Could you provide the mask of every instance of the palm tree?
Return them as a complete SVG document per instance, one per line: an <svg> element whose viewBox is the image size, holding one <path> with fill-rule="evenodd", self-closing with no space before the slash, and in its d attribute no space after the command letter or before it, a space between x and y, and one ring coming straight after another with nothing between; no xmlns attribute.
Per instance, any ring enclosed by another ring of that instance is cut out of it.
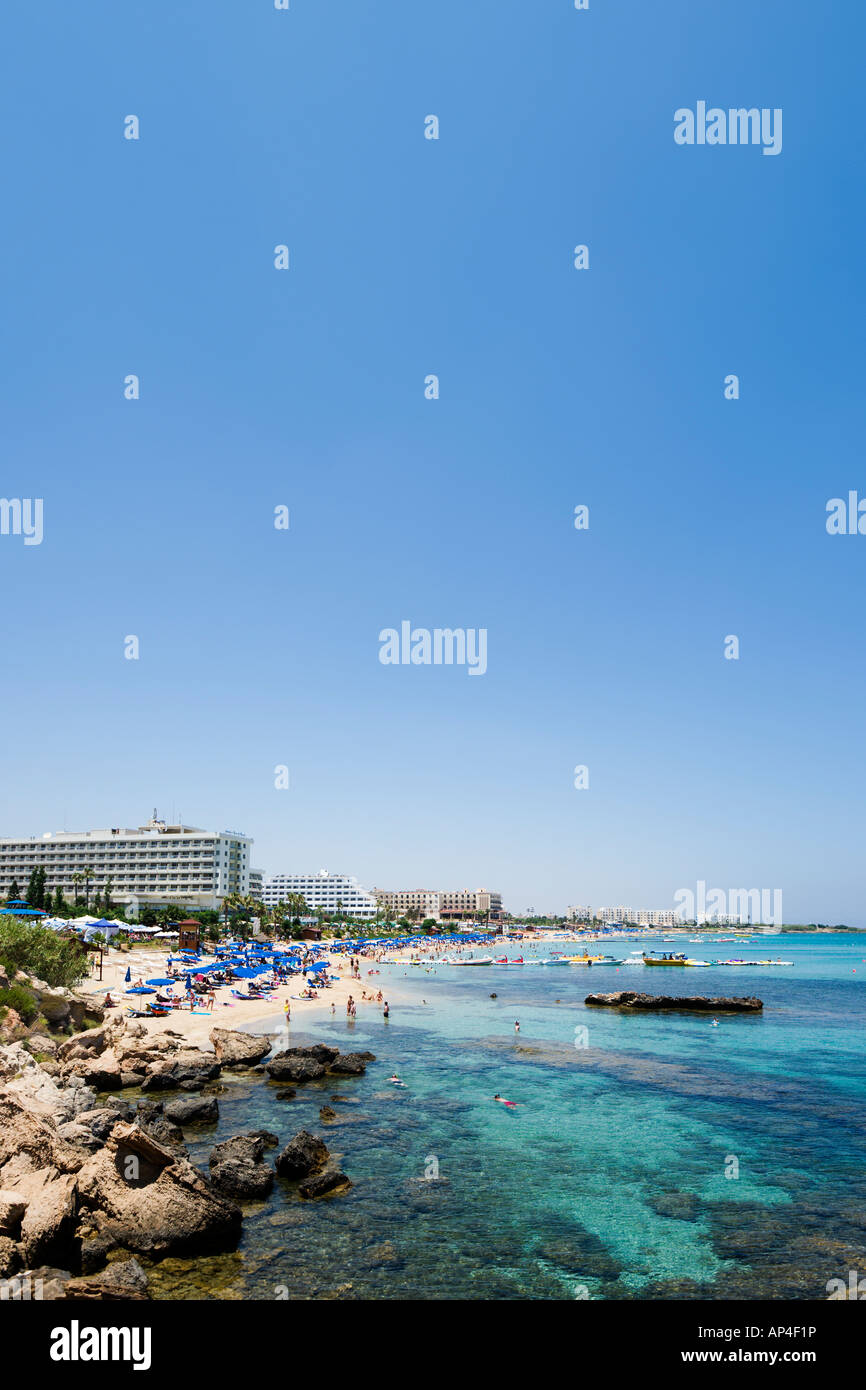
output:
<svg viewBox="0 0 866 1390"><path fill-rule="evenodd" d="M86 868L83 872L85 895L85 909L88 906L90 883L94 876L94 870L91 868Z"/></svg>
<svg viewBox="0 0 866 1390"><path fill-rule="evenodd" d="M229 925L229 915L231 910L236 906L237 894L227 894L223 900L224 925L227 932Z"/></svg>
<svg viewBox="0 0 866 1390"><path fill-rule="evenodd" d="M80 899L78 889L84 880L84 874L81 872L76 872L72 874L72 880L75 886L75 902L78 903Z"/></svg>

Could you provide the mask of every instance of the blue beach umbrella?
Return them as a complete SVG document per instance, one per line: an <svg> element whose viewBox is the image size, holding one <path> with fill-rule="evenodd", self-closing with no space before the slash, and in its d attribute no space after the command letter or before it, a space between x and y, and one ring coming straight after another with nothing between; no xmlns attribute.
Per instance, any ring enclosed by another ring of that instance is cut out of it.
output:
<svg viewBox="0 0 866 1390"><path fill-rule="evenodd" d="M155 978L146 980L146 984L152 986L167 986L176 983L173 979L169 977L163 978Z"/></svg>
<svg viewBox="0 0 866 1390"><path fill-rule="evenodd" d="M129 983L132 977L131 974L131 969L128 965L125 975L124 979L125 983Z"/></svg>

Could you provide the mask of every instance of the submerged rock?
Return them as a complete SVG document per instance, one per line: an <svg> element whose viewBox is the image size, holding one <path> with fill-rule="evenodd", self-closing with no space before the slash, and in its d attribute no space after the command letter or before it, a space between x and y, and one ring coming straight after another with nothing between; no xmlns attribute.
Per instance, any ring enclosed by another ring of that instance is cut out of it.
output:
<svg viewBox="0 0 866 1390"><path fill-rule="evenodd" d="M71 1279L65 1284L65 1298L71 1300L104 1301L116 1301L129 1300L140 1301L148 1299L148 1281L145 1272L137 1260L131 1258L110 1263L102 1272L90 1277L85 1276Z"/></svg>
<svg viewBox="0 0 866 1390"><path fill-rule="evenodd" d="M352 1185L349 1179L342 1171L334 1169L326 1169L323 1173L316 1174L302 1182L299 1187L299 1192L302 1197L309 1199L315 1199L339 1190L344 1190Z"/></svg>
<svg viewBox="0 0 866 1390"><path fill-rule="evenodd" d="M671 1191L651 1194L647 1199L647 1205L658 1214L674 1219L691 1221L697 1219L700 1212L701 1204L700 1200L694 1193Z"/></svg>
<svg viewBox="0 0 866 1390"><path fill-rule="evenodd" d="M249 1132L248 1137L261 1140L264 1148L272 1148L278 1146L279 1142L279 1136L271 1131L264 1129L261 1129Z"/></svg>

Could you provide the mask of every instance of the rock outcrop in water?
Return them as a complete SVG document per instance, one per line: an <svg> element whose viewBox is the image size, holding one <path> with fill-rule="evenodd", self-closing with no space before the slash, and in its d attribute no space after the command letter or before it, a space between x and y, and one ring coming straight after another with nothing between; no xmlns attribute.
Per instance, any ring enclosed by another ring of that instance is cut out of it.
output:
<svg viewBox="0 0 866 1390"><path fill-rule="evenodd" d="M235 1136L215 1146L209 1157L211 1183L221 1192L235 1199L257 1199L266 1197L273 1185L274 1173L264 1159L264 1141L259 1135L250 1134Z"/></svg>
<svg viewBox="0 0 866 1390"><path fill-rule="evenodd" d="M290 1178L304 1178L320 1171L325 1165L330 1156L329 1151L324 1142L306 1130L301 1130L286 1146L276 1159L277 1172L282 1176Z"/></svg>
<svg viewBox="0 0 866 1390"><path fill-rule="evenodd" d="M364 1075L367 1062L375 1060L374 1054L367 1052L348 1053L342 1054L335 1048L321 1043L310 1047L295 1047L284 1050L274 1056L266 1065L265 1069L272 1081L301 1083L322 1078L329 1073L340 1075Z"/></svg>
<svg viewBox="0 0 866 1390"><path fill-rule="evenodd" d="M614 1007L633 1010L679 1010L717 1013L722 1012L753 1013L763 1010L763 1001L755 997L721 997L653 995L631 991L622 991L613 993L590 994L585 999L585 1005Z"/></svg>
<svg viewBox="0 0 866 1390"><path fill-rule="evenodd" d="M302 1179L298 1191L301 1196L308 1199L315 1199L352 1186L349 1178L331 1162L330 1152L322 1140L302 1129L276 1158L276 1170L281 1176L291 1179Z"/></svg>

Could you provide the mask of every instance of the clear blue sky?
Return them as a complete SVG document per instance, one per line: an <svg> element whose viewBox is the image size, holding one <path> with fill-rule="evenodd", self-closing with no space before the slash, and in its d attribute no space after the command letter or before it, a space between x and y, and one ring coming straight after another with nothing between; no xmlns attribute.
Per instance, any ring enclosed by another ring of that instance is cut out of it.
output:
<svg viewBox="0 0 866 1390"><path fill-rule="evenodd" d="M2 835L143 822L154 807L205 827L244 829L264 870L344 870L377 887L495 887L514 911L581 903L667 907L682 886L783 888L786 918L864 924L864 536L827 536L826 499L866 487L864 464L862 6L801 0L595 0L581 13L567 0L292 0L289 13L260 0L88 0L87 6L14 2L2 17L2 495L44 498L44 543L0 535L3 664ZM696 103L783 108L784 151L676 146L673 111ZM489 671L380 665L378 632L405 619L420 627L486 627ZM590 245L590 270L571 268L576 243ZM141 376L141 400L123 400L126 374ZM277 243L291 247L291 270L272 268ZM741 400L724 400L723 378L740 375ZM740 636L740 661L723 660L725 635ZM591 507L588 533L572 528L577 503ZM274 530L273 507L290 506L291 530ZM441 376L441 399L424 400L426 374ZM140 141L122 138L127 114L141 118ZM123 659L125 635L140 637L140 661ZM590 790L573 789L577 763L590 766ZM438 143L422 136L427 114L441 119ZM290 790L274 789L275 765L289 765Z"/></svg>

